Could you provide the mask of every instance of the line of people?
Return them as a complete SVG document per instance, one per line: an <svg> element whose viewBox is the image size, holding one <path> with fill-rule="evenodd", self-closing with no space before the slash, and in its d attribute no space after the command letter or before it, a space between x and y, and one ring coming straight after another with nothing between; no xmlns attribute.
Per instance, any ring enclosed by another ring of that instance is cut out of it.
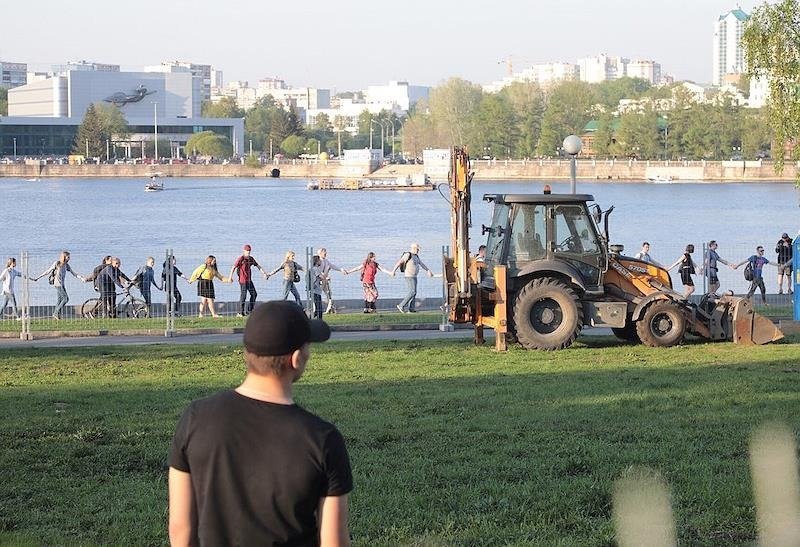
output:
<svg viewBox="0 0 800 547"><path fill-rule="evenodd" d="M101 316L113 318L117 316L117 290L137 287L150 312L152 309L152 287L162 291L171 292L174 299L174 310L179 313L183 298L177 283L180 277L190 284L196 283L199 302L198 316L202 318L207 311L212 317L219 317L215 305L216 293L214 282L231 283L236 278L240 287L239 310L237 316L247 316L253 310L258 295L253 278L253 268L257 269L265 280L280 273L282 280L282 299L287 300L290 294L297 304L301 306L301 297L297 287L304 269L297 261L294 251L288 251L280 264L268 273L252 255L252 247L248 244L243 246L242 253L234 262L227 277L220 272L215 255L210 255L187 277L178 267L174 255L171 266L164 260L159 284L154 268L156 260L150 256L131 278L123 273L121 259L107 254L92 272L85 276L74 271L70 265L71 253L65 250L60 253L59 258L40 274L29 279L36 281L45 277L56 291L57 301L52 317L57 320L62 318L69 300L66 284L68 274L83 282L91 282L99 295ZM364 298L364 313L376 313L379 294L375 278L379 271L394 277L399 269L405 279L408 290L406 296L397 307L401 313L414 313L419 274L422 269L430 276L435 275L419 257L420 245L413 242L408 252L404 252L391 270L380 266L374 252L369 252L363 262L349 269L338 266L328 259L326 248L320 248L314 256L306 280L314 301L314 315L319 318L325 313L336 313L331 284L331 272L337 271L345 275L359 272ZM0 274L4 298L3 311L10 302L15 318L19 318L13 280L23 275L16 269L16 259L9 258L5 269ZM327 308L323 309L322 295L327 297Z"/></svg>
<svg viewBox="0 0 800 547"><path fill-rule="evenodd" d="M785 277L787 284L787 294L793 294L792 275L793 247L792 240L787 233L783 233L774 248L777 258L775 263L765 257L765 248L760 245L756 246L754 254L737 263L722 258L718 252L719 245L716 240L709 240L702 266L695 263L692 257L696 247L692 244L687 245L683 254L669 266L663 266L650 257L650 244L646 240L642 245L641 251L634 256L638 259L665 268L670 271L677 267L684 289L684 297L689 297L695 290L693 275L702 274L708 278L708 294L715 295L721 286L718 275L719 264L723 264L734 270L746 265L744 277L750 284L746 297L752 298L756 290L760 291L762 304L768 306L766 299L766 287L764 281L764 266L777 267L778 294L783 294L783 282Z"/></svg>

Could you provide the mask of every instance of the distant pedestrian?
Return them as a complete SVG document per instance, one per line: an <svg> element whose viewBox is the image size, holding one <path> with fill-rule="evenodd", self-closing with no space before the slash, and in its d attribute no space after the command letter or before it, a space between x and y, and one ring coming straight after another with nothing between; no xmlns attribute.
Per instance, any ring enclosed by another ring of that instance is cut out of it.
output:
<svg viewBox="0 0 800 547"><path fill-rule="evenodd" d="M343 269L331 262L327 257L327 248L320 248L318 251L318 255L321 260L321 266L323 277L321 281L321 288L327 299L327 305L325 313L336 313L336 308L333 301L330 274L331 271L338 271L342 273L346 273Z"/></svg>
<svg viewBox="0 0 800 547"><path fill-rule="evenodd" d="M134 275L132 283L137 286L147 306L148 314L151 314L152 310L151 286L155 286L158 290L164 290L164 286L159 286L155 280L155 273L153 268L156 260L152 257L148 257L144 266L140 267Z"/></svg>
<svg viewBox="0 0 800 547"><path fill-rule="evenodd" d="M67 304L69 301L69 296L65 288L66 274L69 273L79 280L84 281L83 277L73 271L69 264L71 256L67 250L61 252L58 260L53 263L50 267L34 279L34 281L46 276L48 277L48 282L55 287L57 295L57 302L52 317L57 320L61 319Z"/></svg>
<svg viewBox="0 0 800 547"><path fill-rule="evenodd" d="M96 279L96 284L99 288L100 292L101 312L105 317L112 318L117 318L116 297L116 287L124 288L123 280L128 278L120 271L121 263L120 259L116 257L112 257L110 264L106 265L104 269L99 272Z"/></svg>
<svg viewBox="0 0 800 547"><path fill-rule="evenodd" d="M374 252L369 252L363 263L359 266L349 270L342 270L347 274L361 272L360 276L364 297L364 308L363 313L377 313L376 305L379 295L375 280L377 272L381 271L392 276L392 272L381 267L376 260L376 256Z"/></svg>
<svg viewBox="0 0 800 547"><path fill-rule="evenodd" d="M684 298L688 298L695 290L695 286L692 276L698 272L698 268L690 255L694 252L694 245L690 244L686 246L685 251L681 257L666 270L672 270L674 267L679 266L679 272L684 288Z"/></svg>
<svg viewBox="0 0 800 547"><path fill-rule="evenodd" d="M715 295L720 286L718 275L718 263L724 264L732 268L734 267L733 263L727 261L720 257L717 251L718 247L716 240L710 240L708 246L708 250L703 269L708 280L708 295Z"/></svg>
<svg viewBox="0 0 800 547"><path fill-rule="evenodd" d="M475 260L480 263L485 263L487 246L482 244L478 247L478 252L475 256Z"/></svg>
<svg viewBox="0 0 800 547"><path fill-rule="evenodd" d="M174 304L173 311L175 315L180 316L180 310L182 299L182 295L177 286L177 278L182 278L188 282L188 279L176 265L176 257L172 254L171 261L171 266L166 259L162 266L162 274L161 272L162 285L167 293L167 308L169 309L170 300L174 298ZM172 294L170 297L170 291Z"/></svg>
<svg viewBox="0 0 800 547"><path fill-rule="evenodd" d="M230 271L229 278L233 279L234 272L236 272L240 286L240 311L236 316L241 317L248 315L254 307L257 296L257 292L252 277L252 267L256 267L261 272L266 280L267 274L251 254L252 247L247 243L243 248L242 254L235 261ZM248 306L246 303L248 292L250 297Z"/></svg>
<svg viewBox="0 0 800 547"><path fill-rule="evenodd" d="M410 247L410 252L405 252L391 271L392 277L398 269L405 274L404 275L408 288L408 292L405 298L397 305L397 309L402 313L415 313L415 303L417 291L419 270L423 269L428 272L429 277L433 277L433 272L423 263L419 257L420 245L414 242Z"/></svg>
<svg viewBox="0 0 800 547"><path fill-rule="evenodd" d="M792 277L793 263L793 244L792 240L787 233L783 233L776 245L775 251L777 255L778 275L777 279L778 283L778 294L783 294L783 280L785 275L787 281L787 289L788 294L793 294L793 281Z"/></svg>
<svg viewBox="0 0 800 547"><path fill-rule="evenodd" d="M317 319L322 319L323 315L322 302L322 281L323 275L321 258L317 255L312 256L312 266L309 273L309 288L313 298L313 316Z"/></svg>
<svg viewBox="0 0 800 547"><path fill-rule="evenodd" d="M203 264L197 267L193 272L189 280L190 284L197 281L197 294L200 298L198 317L202 319L204 309L208 309L209 313L215 318L219 317L215 307L215 294L214 279L218 279L224 283L231 282L230 278L223 277L218 271L216 257L213 255L209 255Z"/></svg>
<svg viewBox="0 0 800 547"><path fill-rule="evenodd" d="M12 315L15 320L22 320L18 312L15 291L15 279L23 276L16 268L16 258L11 257L6 261L6 266L0 273L0 283L2 288L3 304L0 310L0 318L4 315L9 302L11 305L12 311Z"/></svg>
<svg viewBox="0 0 800 547"><path fill-rule="evenodd" d="M330 328L322 321L308 320L300 308L288 302L271 301L257 306L248 318L243 338L246 376L240 386L192 402L184 412L177 426L169 456L169 537L172 545L245 545L346 546L350 544L347 521L348 494L353 488L352 472L344 439L336 427L295 404L292 385L301 377L309 363L312 342L323 342L330 337Z"/></svg>
<svg viewBox="0 0 800 547"><path fill-rule="evenodd" d="M647 263L654 263L649 253L650 247L650 243L646 241L642 243L641 250L633 257L637 259Z"/></svg>
<svg viewBox="0 0 800 547"><path fill-rule="evenodd" d="M749 264L752 272L752 278L749 289L745 298L751 298L754 296L756 289L760 289L762 304L768 306L766 299L766 290L763 278L763 270L764 266L769 265L777 267L778 266L764 257L764 247L759 245L756 249L756 254L735 265L734 270L745 264Z"/></svg>
<svg viewBox="0 0 800 547"><path fill-rule="evenodd" d="M298 306L302 306L300 295L295 285L296 283L300 282L300 276L298 272L304 269L295 260L295 255L294 251L288 251L285 256L285 260L267 276L270 277L281 271L283 272L283 289L282 300L287 300L290 293L292 294Z"/></svg>
<svg viewBox="0 0 800 547"><path fill-rule="evenodd" d="M84 278L84 282L93 282L93 284L95 291L99 292L99 287L97 282L97 278L101 271L105 269L106 266L110 265L113 257L110 255L106 255L101 261L99 265L94 268L92 273Z"/></svg>

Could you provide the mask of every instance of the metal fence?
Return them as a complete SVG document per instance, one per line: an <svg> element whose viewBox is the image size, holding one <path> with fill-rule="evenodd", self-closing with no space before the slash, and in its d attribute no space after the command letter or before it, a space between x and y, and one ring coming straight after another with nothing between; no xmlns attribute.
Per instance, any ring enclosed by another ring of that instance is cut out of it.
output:
<svg viewBox="0 0 800 547"><path fill-rule="evenodd" d="M154 283L150 287L148 305L141 286L123 287L115 286L115 293L102 293L89 279L104 257L70 256L69 267L74 274L67 273L62 287L56 280L51 284L47 273L59 258L59 253L20 253L16 266L22 275L16 282L17 315L12 312L11 304L2 312L0 330L7 336L18 332L24 339L37 331L74 332L92 332L143 331L168 334L185 327L208 327L209 321L198 321L200 301L197 282L189 284L192 273L204 264L209 252L205 250L166 249L154 255ZM362 312L364 305L363 287L358 270L370 250L328 248L328 258L337 269L330 272L330 292L322 296L325 311L332 313ZM236 270L231 274L234 263L242 252L213 253L217 260L218 271L225 280L214 279L214 313L220 317L216 324L224 326L244 323L236 317L247 313L250 294L245 295L245 308L241 305L242 290ZM283 271L279 269L285 258L285 253L277 254L273 251L265 255L254 252L253 256L268 278L256 267L251 270L258 301L284 299ZM417 310L439 310L442 303L441 248L424 250L419 256L437 276L432 278L422 271L419 277L416 304ZM376 281L380 296L377 302L377 311L398 313L395 307L407 293L407 285L399 269L394 277L379 271ZM304 307L311 313L313 298L307 274L318 247L294 248L295 261L300 267L300 281L294 284ZM122 255L120 269L131 280L148 257L131 258ZM390 255L376 256L380 266L388 271L392 269L405 249L397 249ZM339 270L354 271L347 274ZM174 271L171 265L174 256Z"/></svg>

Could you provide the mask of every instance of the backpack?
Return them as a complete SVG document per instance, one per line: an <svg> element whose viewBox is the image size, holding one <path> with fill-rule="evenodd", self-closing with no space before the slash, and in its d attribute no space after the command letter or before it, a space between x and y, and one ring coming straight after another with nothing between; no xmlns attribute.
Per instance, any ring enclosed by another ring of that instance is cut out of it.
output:
<svg viewBox="0 0 800 547"><path fill-rule="evenodd" d="M745 280L749 281L753 281L754 278L753 263L752 261L748 261L743 273Z"/></svg>
<svg viewBox="0 0 800 547"><path fill-rule="evenodd" d="M411 260L411 256L412 256L410 252L405 252L401 257L399 268L400 272L405 272L406 267L407 263Z"/></svg>
<svg viewBox="0 0 800 547"><path fill-rule="evenodd" d="M54 285L55 281L56 271L55 267L50 273L48 277L48 282L50 285Z"/></svg>

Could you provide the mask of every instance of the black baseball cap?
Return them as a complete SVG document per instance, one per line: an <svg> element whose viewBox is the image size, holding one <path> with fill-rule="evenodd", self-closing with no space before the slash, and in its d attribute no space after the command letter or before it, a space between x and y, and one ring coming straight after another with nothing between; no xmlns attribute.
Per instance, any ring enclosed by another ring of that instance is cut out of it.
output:
<svg viewBox="0 0 800 547"><path fill-rule="evenodd" d="M323 342L329 339L331 332L329 327L323 320L309 320L302 309L297 304L287 301L269 301L255 307L247 321L243 338L245 348L248 352L261 356L277 356L290 354L309 342Z"/></svg>

